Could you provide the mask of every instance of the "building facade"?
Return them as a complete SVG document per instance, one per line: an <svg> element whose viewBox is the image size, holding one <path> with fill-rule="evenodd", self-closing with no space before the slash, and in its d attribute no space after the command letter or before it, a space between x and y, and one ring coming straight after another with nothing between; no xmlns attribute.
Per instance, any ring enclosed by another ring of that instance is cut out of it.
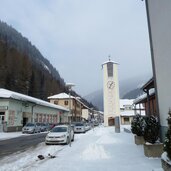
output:
<svg viewBox="0 0 171 171"><path fill-rule="evenodd" d="M171 79L169 79L170 77L171 69L170 65L171 61L170 55L171 57L171 22L170 18L171 14L171 1L169 0L163 0L165 1L157 0L146 0L146 5L147 17L149 33L151 51L151 55L153 71L154 78L156 99L157 105L157 113L158 111L160 117L161 133L161 137L162 141L164 140L166 131L167 131L167 119L169 110L171 107L171 95L170 97L171 91Z"/></svg>
<svg viewBox="0 0 171 171"><path fill-rule="evenodd" d="M70 107L70 113L69 120L74 121L72 122L81 121L85 118L86 119L87 119L89 114L89 112L88 107L85 106L79 99L79 98L73 96L69 96L69 95L65 93L62 93L55 95L48 97L49 101L50 99L50 103L62 106L68 109L68 111ZM84 108L84 118L82 115L82 111Z"/></svg>
<svg viewBox="0 0 171 171"><path fill-rule="evenodd" d="M124 125L130 125L132 120L133 120L133 117L135 114L133 107L133 99L120 99L120 116L121 124Z"/></svg>
<svg viewBox="0 0 171 171"><path fill-rule="evenodd" d="M105 126L109 126L114 125L114 120L116 116L120 116L119 98L119 91L118 74L118 64L114 62L109 59L110 60L102 64L103 70L103 89L104 107L104 124Z"/></svg>
<svg viewBox="0 0 171 171"><path fill-rule="evenodd" d="M139 111L139 107L138 109L137 106L143 106L144 109L143 110L145 110L145 115L149 116L151 115L155 116L159 118L159 115L157 111L157 106L155 92L154 83L154 79L152 78L144 84L141 88L144 92L145 93L135 99L134 101L135 111ZM141 109L139 113L142 111ZM142 109L142 107L140 108Z"/></svg>
<svg viewBox="0 0 171 171"><path fill-rule="evenodd" d="M60 106L54 105L45 101L25 95L11 91L4 89L0 89L0 131L9 132L16 131L20 131L24 125L28 122L58 123L60 121L60 117L63 121L67 120L68 116L68 110L65 108Z"/></svg>

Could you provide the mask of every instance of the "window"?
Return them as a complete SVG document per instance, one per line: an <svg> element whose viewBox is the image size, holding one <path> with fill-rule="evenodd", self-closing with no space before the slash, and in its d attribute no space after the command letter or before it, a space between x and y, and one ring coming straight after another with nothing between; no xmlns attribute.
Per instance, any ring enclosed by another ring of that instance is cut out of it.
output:
<svg viewBox="0 0 171 171"><path fill-rule="evenodd" d="M64 101L64 105L68 105L68 101Z"/></svg>
<svg viewBox="0 0 171 171"><path fill-rule="evenodd" d="M107 62L107 67L108 77L113 77L113 64L114 63L110 62L108 64Z"/></svg>
<svg viewBox="0 0 171 171"><path fill-rule="evenodd" d="M58 100L56 100L55 99L54 104L58 105Z"/></svg>
<svg viewBox="0 0 171 171"><path fill-rule="evenodd" d="M132 110L132 106L130 105L123 105L126 111L127 110Z"/></svg>
<svg viewBox="0 0 171 171"><path fill-rule="evenodd" d="M124 123L127 124L129 123L129 117L124 117Z"/></svg>
<svg viewBox="0 0 171 171"><path fill-rule="evenodd" d="M0 112L0 124L2 122L3 124L4 120L5 112Z"/></svg>

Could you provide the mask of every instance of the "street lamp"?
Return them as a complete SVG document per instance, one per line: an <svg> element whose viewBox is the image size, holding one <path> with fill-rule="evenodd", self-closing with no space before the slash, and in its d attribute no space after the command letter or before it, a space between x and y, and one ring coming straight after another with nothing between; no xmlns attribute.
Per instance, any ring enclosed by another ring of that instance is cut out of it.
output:
<svg viewBox="0 0 171 171"><path fill-rule="evenodd" d="M69 115L70 119L69 122L70 130L69 135L70 143L69 144L71 148L71 91L73 86L74 88L75 84L71 83L66 83L66 87L68 88L69 92Z"/></svg>

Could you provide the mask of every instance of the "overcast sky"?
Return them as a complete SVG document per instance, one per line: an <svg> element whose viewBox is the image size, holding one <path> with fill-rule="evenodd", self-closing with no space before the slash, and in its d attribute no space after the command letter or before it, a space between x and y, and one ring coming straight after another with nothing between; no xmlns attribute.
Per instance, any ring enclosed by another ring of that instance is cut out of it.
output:
<svg viewBox="0 0 171 171"><path fill-rule="evenodd" d="M44 57L48 59L51 63L59 72L62 78L64 78L65 82L71 82L76 85L74 89L75 91L83 96L102 88L103 80L103 76L101 68L102 63L108 60L108 56L111 55L112 60L119 63L119 81L124 80L132 77L145 75L152 72L148 32L145 6L145 2L140 0L0 0L0 19L10 25L11 25L25 37L27 37L40 51Z"/></svg>

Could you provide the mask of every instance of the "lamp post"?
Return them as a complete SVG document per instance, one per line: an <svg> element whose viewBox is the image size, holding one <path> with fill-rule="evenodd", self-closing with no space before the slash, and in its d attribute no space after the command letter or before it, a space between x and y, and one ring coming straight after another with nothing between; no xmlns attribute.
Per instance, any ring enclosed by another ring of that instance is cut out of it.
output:
<svg viewBox="0 0 171 171"><path fill-rule="evenodd" d="M73 86L76 86L72 83L66 83L66 87L68 88L69 92L69 115L70 119L69 122L70 130L69 135L70 143L69 144L71 148L71 91Z"/></svg>

